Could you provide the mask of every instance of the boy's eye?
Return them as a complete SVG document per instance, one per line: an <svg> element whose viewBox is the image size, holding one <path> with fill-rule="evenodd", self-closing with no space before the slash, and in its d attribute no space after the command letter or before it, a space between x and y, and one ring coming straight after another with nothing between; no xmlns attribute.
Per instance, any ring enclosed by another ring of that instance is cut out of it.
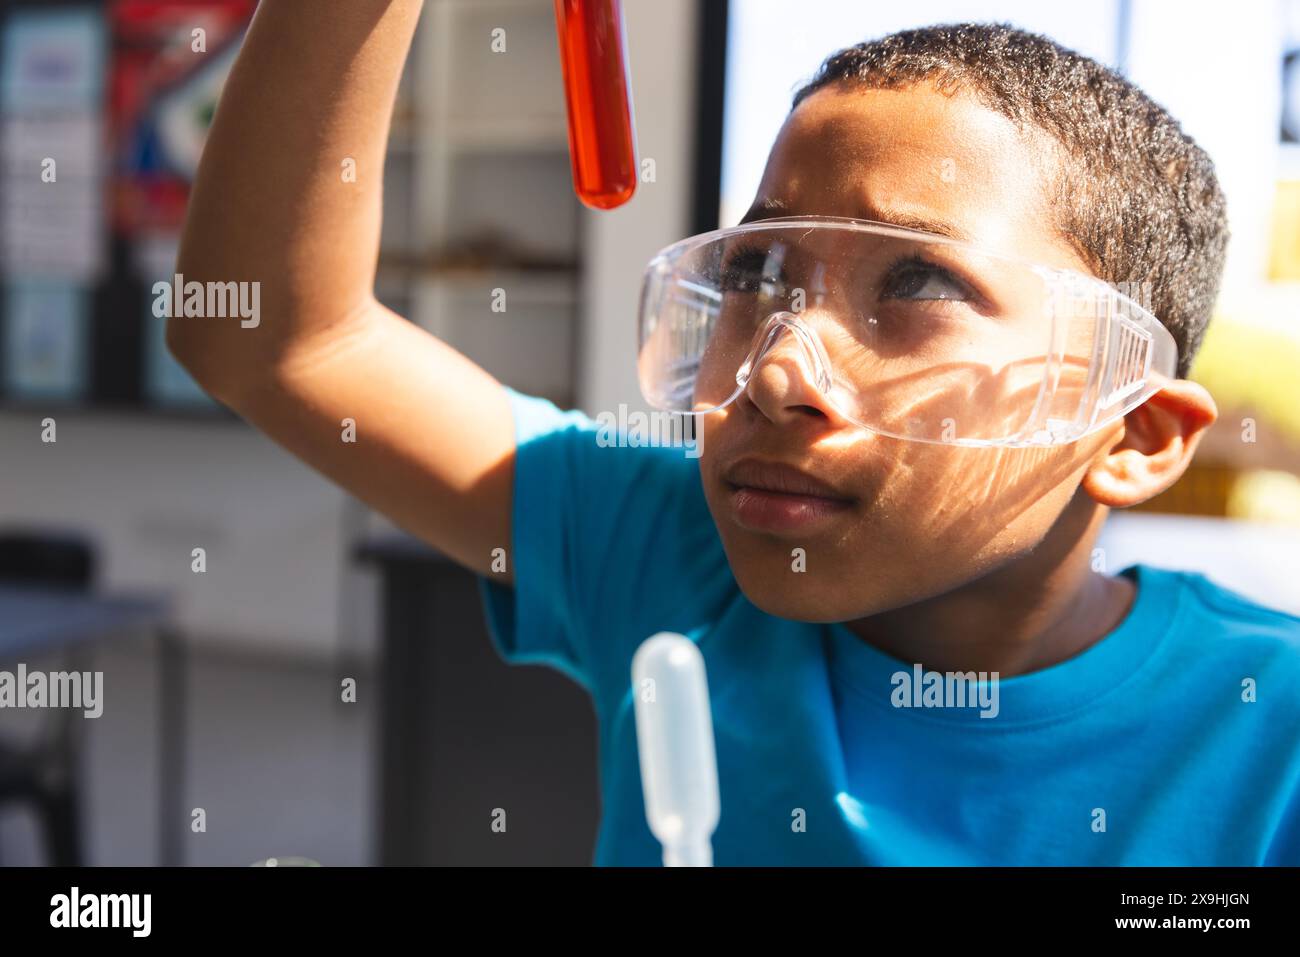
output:
<svg viewBox="0 0 1300 957"><path fill-rule="evenodd" d="M882 285L882 298L913 300L935 300L968 301L973 297L968 286L946 269L922 260L908 260L891 268Z"/></svg>
<svg viewBox="0 0 1300 957"><path fill-rule="evenodd" d="M768 284L774 287L780 284L779 262L772 262L766 251L757 249L738 252L729 258L723 268L720 281L722 289L726 291L749 292L758 292L763 284Z"/></svg>

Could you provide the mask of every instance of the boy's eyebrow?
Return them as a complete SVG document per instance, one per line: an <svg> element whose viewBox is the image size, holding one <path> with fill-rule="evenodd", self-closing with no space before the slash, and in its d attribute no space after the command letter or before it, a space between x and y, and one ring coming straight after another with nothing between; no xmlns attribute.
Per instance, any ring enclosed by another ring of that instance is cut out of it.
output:
<svg viewBox="0 0 1300 957"><path fill-rule="evenodd" d="M894 211L867 203L861 211L860 218L904 228L937 234L961 241L971 241L967 233L949 222L918 214ZM782 200L769 198L755 201L737 225L765 219L798 214L791 213L787 203Z"/></svg>

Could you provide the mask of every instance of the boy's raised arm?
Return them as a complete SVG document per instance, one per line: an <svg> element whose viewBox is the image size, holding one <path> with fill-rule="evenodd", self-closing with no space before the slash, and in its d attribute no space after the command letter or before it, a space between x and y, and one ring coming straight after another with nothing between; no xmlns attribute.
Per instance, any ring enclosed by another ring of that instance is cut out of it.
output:
<svg viewBox="0 0 1300 957"><path fill-rule="evenodd" d="M257 324L232 318L174 317L168 320L167 345L206 390L302 459L407 529L475 571L489 571L492 549L509 546L514 439L511 413L502 386L469 359L379 304L373 294L380 236L382 171L395 95L422 3L417 0L262 0L221 98L194 187L177 267L185 282L258 282L260 295ZM346 419L355 420L355 442L344 441Z"/></svg>

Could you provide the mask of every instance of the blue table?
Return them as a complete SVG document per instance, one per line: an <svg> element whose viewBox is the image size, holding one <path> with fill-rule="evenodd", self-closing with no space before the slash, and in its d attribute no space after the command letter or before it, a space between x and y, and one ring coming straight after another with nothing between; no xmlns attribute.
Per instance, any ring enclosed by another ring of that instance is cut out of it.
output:
<svg viewBox="0 0 1300 957"><path fill-rule="evenodd" d="M0 665L73 649L103 639L135 631L152 632L159 643L158 691L160 724L160 797L159 804L160 856L164 865L181 864L185 814L183 806L185 679L182 641L174 627L170 600L160 594L102 595L31 586L0 585Z"/></svg>

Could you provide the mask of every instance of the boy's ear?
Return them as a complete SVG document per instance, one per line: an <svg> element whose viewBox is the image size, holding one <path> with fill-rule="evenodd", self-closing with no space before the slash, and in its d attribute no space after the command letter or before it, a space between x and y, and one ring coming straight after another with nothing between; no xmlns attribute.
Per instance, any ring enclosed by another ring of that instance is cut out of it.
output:
<svg viewBox="0 0 1300 957"><path fill-rule="evenodd" d="M1081 486L1096 502L1107 507L1120 508L1139 504L1166 490L1184 473L1204 432L1217 419L1217 408L1209 392L1197 383L1182 379L1171 381L1157 394L1125 416L1123 434L1110 450L1099 454L1082 479Z"/></svg>

